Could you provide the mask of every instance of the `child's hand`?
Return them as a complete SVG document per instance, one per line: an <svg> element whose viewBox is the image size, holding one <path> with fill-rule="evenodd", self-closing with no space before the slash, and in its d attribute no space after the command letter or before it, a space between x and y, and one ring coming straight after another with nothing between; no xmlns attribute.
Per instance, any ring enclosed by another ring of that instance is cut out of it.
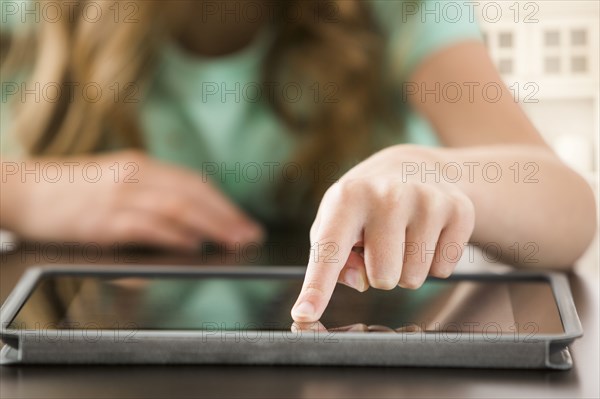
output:
<svg viewBox="0 0 600 399"><path fill-rule="evenodd" d="M370 286L380 289L390 290L397 286L413 289L420 287L428 275L445 278L451 274L474 229L474 207L471 201L455 184L423 183L418 179L408 179L402 176L402 162L414 161L416 156L428 156L417 147L395 146L380 152L356 166L345 175L326 192L311 230L311 254L302 290L291 314L295 321L310 322L319 320L328 303L338 281L363 292ZM362 252L353 250L358 247L364 248ZM427 162L423 157L419 162Z"/></svg>
<svg viewBox="0 0 600 399"><path fill-rule="evenodd" d="M12 218L9 228L26 238L40 240L94 242L104 245L120 242L133 243L177 249L192 250L198 248L201 241L206 240L229 243L254 241L261 239L261 228L246 216L211 184L199 175L185 169L159 162L139 152L128 151L93 157L38 160L26 161L28 170L48 171L36 181L35 176L17 174L8 176L10 187L19 192L21 200L21 212ZM55 180L57 164L60 168L61 178Z"/></svg>

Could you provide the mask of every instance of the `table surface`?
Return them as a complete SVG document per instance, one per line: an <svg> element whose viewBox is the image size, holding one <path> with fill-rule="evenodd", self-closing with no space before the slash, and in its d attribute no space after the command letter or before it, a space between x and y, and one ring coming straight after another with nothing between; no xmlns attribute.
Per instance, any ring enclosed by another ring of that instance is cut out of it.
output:
<svg viewBox="0 0 600 399"><path fill-rule="evenodd" d="M576 306L586 334L570 346L575 365L570 371L401 368L381 367L214 366L0 366L0 398L101 398L108 397L131 398L218 397L232 398L241 397L274 398L300 397L331 398L368 397L372 398L403 397L507 397L511 398L538 397L548 398L599 397L599 333L598 276L594 268L570 274L569 278ZM257 255L256 248L247 248L237 253L217 253L212 247L195 256L142 252L116 247L98 252L96 247L59 246L52 244L27 243L10 253L0 253L0 300L4 301L24 271L30 266L50 263L54 264L127 265L167 264L200 267L205 264L304 264L307 246L293 241L280 240L269 244ZM495 268L483 261L471 260L467 267L477 270Z"/></svg>

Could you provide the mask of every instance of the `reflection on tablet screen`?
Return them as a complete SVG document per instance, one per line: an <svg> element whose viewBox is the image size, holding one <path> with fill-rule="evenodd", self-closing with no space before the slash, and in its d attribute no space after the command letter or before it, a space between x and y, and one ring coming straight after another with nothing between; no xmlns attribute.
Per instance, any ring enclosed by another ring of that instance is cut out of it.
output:
<svg viewBox="0 0 600 399"><path fill-rule="evenodd" d="M43 278L8 327L14 329L81 329L200 330L289 330L292 324L290 310L300 290L302 280L292 277L277 277L221 278L206 276L173 276L145 277L83 276L51 275ZM453 331L482 332L556 334L564 332L560 317L549 282L544 280L438 280L432 279L417 291L397 288L391 291L370 289L362 294L339 284L321 321L327 329L358 331ZM347 328L354 325L368 326L364 329Z"/></svg>

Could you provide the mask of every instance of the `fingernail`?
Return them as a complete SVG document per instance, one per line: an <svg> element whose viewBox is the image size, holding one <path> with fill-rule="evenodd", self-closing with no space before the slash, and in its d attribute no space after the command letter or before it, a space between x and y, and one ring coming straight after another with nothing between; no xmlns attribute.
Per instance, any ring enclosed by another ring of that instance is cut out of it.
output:
<svg viewBox="0 0 600 399"><path fill-rule="evenodd" d="M342 283L351 287L361 292L366 291L366 282L362 274L359 270L350 268L345 271L342 277Z"/></svg>
<svg viewBox="0 0 600 399"><path fill-rule="evenodd" d="M304 301L298 305L293 308L292 312L292 316L295 321L299 319L304 320L311 320L314 318L315 310L314 306L310 302Z"/></svg>

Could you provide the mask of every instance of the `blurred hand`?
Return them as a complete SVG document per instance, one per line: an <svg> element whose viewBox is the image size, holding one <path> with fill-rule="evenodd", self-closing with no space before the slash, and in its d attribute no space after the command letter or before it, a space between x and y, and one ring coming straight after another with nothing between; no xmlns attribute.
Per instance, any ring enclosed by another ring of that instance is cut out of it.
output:
<svg viewBox="0 0 600 399"><path fill-rule="evenodd" d="M137 151L125 151L105 155L82 158L71 158L27 161L27 169L49 170L52 178L35 179L26 175L14 186L20 193L21 211L9 228L25 238L39 240L92 242L107 245L117 242L132 243L182 250L193 250L198 248L201 241L208 240L228 244L243 243L261 239L261 228L246 216L209 182L203 181L201 176L185 169L159 162ZM60 180L54 178L56 169L53 165L58 165L62 168Z"/></svg>
<svg viewBox="0 0 600 399"><path fill-rule="evenodd" d="M301 292L292 310L292 318L298 322L313 322L319 320L329 301L337 281L363 292L370 286L379 289L390 290L399 285L404 288L415 289L421 286L428 275L444 278L450 275L474 229L474 207L470 199L455 185L447 183L428 183L402 175L402 162L412 161L427 162L428 151L413 146L394 146L377 153L352 169L328 190L322 199L317 216L311 229L311 255Z"/></svg>

